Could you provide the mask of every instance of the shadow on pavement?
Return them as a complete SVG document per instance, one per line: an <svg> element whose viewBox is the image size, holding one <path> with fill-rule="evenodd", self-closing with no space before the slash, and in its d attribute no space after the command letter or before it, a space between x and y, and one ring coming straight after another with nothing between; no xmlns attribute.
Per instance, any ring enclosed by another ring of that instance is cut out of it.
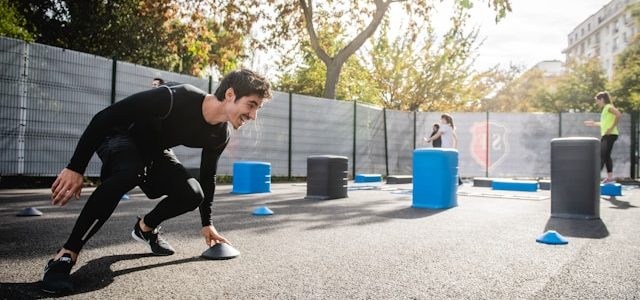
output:
<svg viewBox="0 0 640 300"><path fill-rule="evenodd" d="M115 278L119 276L131 273L155 268L205 260L199 256L177 260L141 266L114 271L110 268L112 264L122 261L131 260L155 256L147 252L143 254L129 254L108 256L92 260L87 263L71 274L71 278L74 284L75 289L72 293L63 295L54 295L45 293L40 290L42 281L22 283L0 283L0 299L39 299L64 296L77 295L102 289L113 283Z"/></svg>
<svg viewBox="0 0 640 300"><path fill-rule="evenodd" d="M587 220L577 219L559 218L551 217L547 222L544 231L550 230L554 230L562 235L566 236L582 238L600 239L609 236L608 229L601 219L595 219Z"/></svg>
<svg viewBox="0 0 640 300"><path fill-rule="evenodd" d="M631 204L627 201L623 201L617 200L615 196L608 197L610 198L601 197L602 200L609 201L615 207L611 207L609 208L616 209L622 209L634 208L638 207Z"/></svg>

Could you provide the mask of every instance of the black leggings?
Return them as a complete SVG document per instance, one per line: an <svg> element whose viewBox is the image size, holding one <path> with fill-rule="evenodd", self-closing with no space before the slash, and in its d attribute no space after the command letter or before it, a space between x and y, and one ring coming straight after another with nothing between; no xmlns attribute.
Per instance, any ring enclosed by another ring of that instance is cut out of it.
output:
<svg viewBox="0 0 640 300"><path fill-rule="evenodd" d="M163 221L198 208L204 197L198 181L191 176L181 164L171 150L165 150L163 154L149 162L145 161L138 149L130 138L125 135L117 135L107 139L99 148L97 152L103 163L101 174L101 183L89 198L78 218L69 238L63 248L79 253L84 245L100 228L112 214L123 195L139 184L144 187L143 191L151 193L150 198L166 195L151 212L144 216L144 221L147 226L156 228Z"/></svg>
<svg viewBox="0 0 640 300"><path fill-rule="evenodd" d="M601 169L606 165L607 172L610 173L613 171L613 163L611 157L611 155L614 144L618 137L618 135L603 135L601 138Z"/></svg>

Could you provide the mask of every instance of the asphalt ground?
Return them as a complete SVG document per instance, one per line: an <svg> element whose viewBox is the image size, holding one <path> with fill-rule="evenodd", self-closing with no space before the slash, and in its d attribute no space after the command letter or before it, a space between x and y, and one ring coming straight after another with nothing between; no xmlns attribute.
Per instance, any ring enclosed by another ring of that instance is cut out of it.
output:
<svg viewBox="0 0 640 300"><path fill-rule="evenodd" d="M493 191L489 188L472 187L468 182L458 190L458 207L442 210L412 209L411 184L382 186L375 189L351 189L348 198L322 201L305 199L306 184L272 184L272 193L233 195L229 185L218 186L214 206L214 222L219 232L226 236L242 254L235 259L218 261L204 260L200 256L207 248L200 234L199 213L194 211L163 223L164 237L178 250L175 255L163 257L149 255L146 247L131 238L130 233L136 217L149 211L158 201L147 199L138 189L129 193L130 200L122 200L111 218L85 247L71 275L77 290L67 298L90 299L639 299L640 292L640 189L625 188L623 197L600 201L600 220L577 220L550 218L550 191L526 192ZM48 189L31 190L0 190L0 293L2 299L23 299L52 297L39 290L43 267L46 262L65 241L91 189L85 189L82 199L61 208L50 206ZM568 245L549 245L536 242L536 238L551 228L568 238ZM38 217L17 217L16 213L27 207L36 207L45 214ZM276 213L271 216L252 216L251 211L264 204Z"/></svg>

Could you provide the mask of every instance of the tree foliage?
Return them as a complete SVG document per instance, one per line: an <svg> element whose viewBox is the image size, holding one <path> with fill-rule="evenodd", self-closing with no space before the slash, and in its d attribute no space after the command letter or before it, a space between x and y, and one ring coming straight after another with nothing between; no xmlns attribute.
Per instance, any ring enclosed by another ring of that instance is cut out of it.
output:
<svg viewBox="0 0 640 300"><path fill-rule="evenodd" d="M594 100L595 93L606 90L607 80L606 75L600 63L596 57L585 61L577 60L569 61L566 65L566 72L558 79L556 91L549 96L550 106L554 108L552 111L563 112L576 112L597 111Z"/></svg>
<svg viewBox="0 0 640 300"><path fill-rule="evenodd" d="M430 24L425 23L425 29L415 36L407 35L398 35L393 41L389 40L386 23L382 25L381 33L375 39L372 49L369 53L371 63L368 64L373 81L379 92L378 96L385 107L393 109L414 111L418 109L443 111L448 110L463 110L467 103L470 90L469 86L472 73L470 66L477 39L477 30L465 31L465 23L468 16L465 12L460 12L452 18L452 27L443 35L441 43L437 42L438 38Z"/></svg>
<svg viewBox="0 0 640 300"><path fill-rule="evenodd" d="M255 19L254 14L244 14L250 8L242 6L244 1L216 1L215 6L205 5L198 1L174 0L26 0L18 2L17 8L36 32L36 42L47 44L108 57L115 56L119 59L162 69L195 75L200 75L210 66L222 72L235 68L239 60L244 57L245 40Z"/></svg>
<svg viewBox="0 0 640 300"><path fill-rule="evenodd" d="M485 109L492 112L525 112L536 111L534 104L538 102L538 98L546 92L545 85L545 78L542 70L535 68L525 72L505 85L492 99L486 102Z"/></svg>
<svg viewBox="0 0 640 300"><path fill-rule="evenodd" d="M268 42L272 45L282 45L283 40L297 45L302 41L307 40L317 56L327 68L324 86L324 98L335 98L335 90L345 63L375 32L388 12L391 5L399 4L408 23L409 32L417 33L423 20L428 20L430 11L438 1L419 0L415 1L382 0L366 1L354 1L346 2L329 0L315 3L310 0L289 1L283 0L269 0L271 7L277 17L269 19L264 27L272 35ZM328 28L330 24L337 24L341 27L350 29L344 32L344 46L338 49L333 49L329 44L324 44L322 34L317 28ZM487 4L497 11L497 19L503 17L510 8L509 0L490 0ZM472 7L471 0L456 0L454 6L456 11L463 11Z"/></svg>
<svg viewBox="0 0 640 300"><path fill-rule="evenodd" d="M35 37L34 36L27 27L27 23L25 19L19 12L15 6L8 0L0 0L0 36L2 36L19 39L27 41L34 41Z"/></svg>
<svg viewBox="0 0 640 300"><path fill-rule="evenodd" d="M300 62L295 62L295 53L290 53L283 57L283 61L280 62L280 66L285 70L280 76L276 88L284 91L288 91L311 96L322 97L324 88L324 80L326 76L326 67L307 43L303 42L300 52ZM348 59L342 71L345 79L339 81L337 85L336 98L344 100L356 100L362 102L377 103L374 92L375 88L371 83L370 75L359 59L355 56ZM344 43L339 36L343 28L335 25L329 25L332 27L320 29L322 36L327 39L326 43L331 44L333 49L342 47Z"/></svg>
<svg viewBox="0 0 640 300"><path fill-rule="evenodd" d="M614 75L611 82L611 90L616 99L616 106L623 110L628 112L635 111L640 111L640 33L638 33L631 40L627 48L617 56ZM632 13L636 20L636 24L640 24L640 4L636 3L632 8Z"/></svg>
<svg viewBox="0 0 640 300"><path fill-rule="evenodd" d="M606 76L597 58L588 60L574 60L565 65L565 72L559 75L545 75L541 69L533 68L515 77L499 90L494 97L486 102L485 108L490 111L505 112L578 112L591 111L595 109L593 98L596 93L604 90L607 83Z"/></svg>

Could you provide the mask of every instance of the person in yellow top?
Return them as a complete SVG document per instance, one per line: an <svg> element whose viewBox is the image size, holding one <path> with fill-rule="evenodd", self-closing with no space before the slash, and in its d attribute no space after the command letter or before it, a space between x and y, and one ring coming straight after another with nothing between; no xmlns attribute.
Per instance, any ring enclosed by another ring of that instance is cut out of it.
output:
<svg viewBox="0 0 640 300"><path fill-rule="evenodd" d="M612 101L608 92L599 92L595 97L597 106L602 108L600 120L599 122L595 122L592 120L588 120L584 122L586 126L593 127L600 127L601 139L601 169L606 165L607 173L607 177L601 182L606 183L613 181L613 165L611 157L613 146L618 137L619 133L617 126L621 114L619 110L614 106Z"/></svg>

